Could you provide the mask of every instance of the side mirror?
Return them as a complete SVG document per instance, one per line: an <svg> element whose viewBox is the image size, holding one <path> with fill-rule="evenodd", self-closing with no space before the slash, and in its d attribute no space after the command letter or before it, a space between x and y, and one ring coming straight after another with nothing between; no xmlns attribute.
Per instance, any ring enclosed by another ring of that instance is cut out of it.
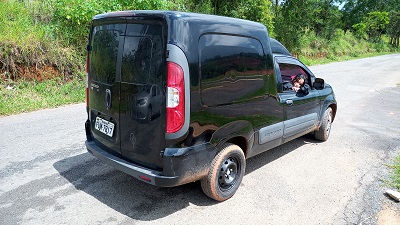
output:
<svg viewBox="0 0 400 225"><path fill-rule="evenodd" d="M324 89L324 80L321 78L316 78L314 83L313 85L315 89L320 90Z"/></svg>

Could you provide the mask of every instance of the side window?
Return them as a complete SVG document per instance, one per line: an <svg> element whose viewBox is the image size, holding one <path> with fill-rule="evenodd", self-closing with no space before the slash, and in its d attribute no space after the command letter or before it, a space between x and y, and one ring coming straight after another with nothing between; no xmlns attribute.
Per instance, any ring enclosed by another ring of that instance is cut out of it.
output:
<svg viewBox="0 0 400 225"><path fill-rule="evenodd" d="M308 84L310 83L310 78L306 71L301 67L297 65L288 63L279 63L279 67L281 75L283 86L283 90L285 91L289 90L292 91L291 86L292 81L294 78L296 76L300 74L304 75L306 79L305 78L305 83Z"/></svg>
<svg viewBox="0 0 400 225"><path fill-rule="evenodd" d="M200 37L199 44L200 75L201 93L202 103L208 106L214 106L247 100L265 94L264 85L264 77L266 62L263 52L263 48L261 44L258 40L248 37L233 36L229 35L208 34Z"/></svg>

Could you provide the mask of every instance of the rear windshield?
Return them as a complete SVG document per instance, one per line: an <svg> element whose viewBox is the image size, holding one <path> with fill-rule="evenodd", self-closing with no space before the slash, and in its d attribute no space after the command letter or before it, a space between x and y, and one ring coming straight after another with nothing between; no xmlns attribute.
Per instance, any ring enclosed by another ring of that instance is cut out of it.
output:
<svg viewBox="0 0 400 225"><path fill-rule="evenodd" d="M149 25L145 24L128 24L125 39L121 71L121 81L128 83L139 83L143 84L150 83L158 83L158 80L163 71L162 60L163 52L162 29L162 25L153 24Z"/></svg>
<svg viewBox="0 0 400 225"><path fill-rule="evenodd" d="M92 41L92 50L90 56L90 73L93 80L103 83L110 84L114 83L116 78L116 70L117 62L118 48L120 40L120 30L116 30L106 29L112 27L106 27L103 26L94 28L94 35Z"/></svg>
<svg viewBox="0 0 400 225"><path fill-rule="evenodd" d="M165 46L163 40L161 22L146 21L146 24L112 24L96 26L93 30L90 58L90 70L91 78L95 81L107 84L112 84L117 80L119 68L117 68L118 54L122 55L122 61L120 69L121 73L121 81L127 83L157 83L164 71L163 60L162 59Z"/></svg>

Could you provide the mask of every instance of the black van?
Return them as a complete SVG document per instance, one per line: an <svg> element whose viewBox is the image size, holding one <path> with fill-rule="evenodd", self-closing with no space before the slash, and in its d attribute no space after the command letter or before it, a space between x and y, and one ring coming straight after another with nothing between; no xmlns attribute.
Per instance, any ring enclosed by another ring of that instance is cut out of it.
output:
<svg viewBox="0 0 400 225"><path fill-rule="evenodd" d="M266 27L256 22L218 16L168 11L125 11L98 15L93 18L89 36L87 64L87 105L88 119L85 125L87 138L86 145L89 152L106 163L145 182L158 186L175 186L199 180L204 193L215 200L222 201L232 197L242 181L246 165L246 159L308 133L314 133L316 138L323 141L327 140L336 112L336 101L331 87L321 79L314 76L309 69L296 59L277 41L269 38ZM300 95L294 91L284 89L284 83L299 73L304 74L306 82L310 89L307 94Z"/></svg>

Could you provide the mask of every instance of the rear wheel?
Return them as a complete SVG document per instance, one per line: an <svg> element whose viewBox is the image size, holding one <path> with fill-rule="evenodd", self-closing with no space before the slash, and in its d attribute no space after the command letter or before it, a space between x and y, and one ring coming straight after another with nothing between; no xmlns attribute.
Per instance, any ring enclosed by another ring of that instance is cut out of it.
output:
<svg viewBox="0 0 400 225"><path fill-rule="evenodd" d="M317 140L324 141L325 141L329 138L333 116L332 108L328 107L324 113L321 126L319 129L320 130L315 131L314 136Z"/></svg>
<svg viewBox="0 0 400 225"><path fill-rule="evenodd" d="M239 187L243 178L245 170L246 163L244 154L242 150L239 146L231 144L227 144L222 147L222 149L215 157L212 162L211 167L209 171L207 176L201 180L201 186L204 193L208 196L218 201L223 201L228 199L233 196Z"/></svg>

